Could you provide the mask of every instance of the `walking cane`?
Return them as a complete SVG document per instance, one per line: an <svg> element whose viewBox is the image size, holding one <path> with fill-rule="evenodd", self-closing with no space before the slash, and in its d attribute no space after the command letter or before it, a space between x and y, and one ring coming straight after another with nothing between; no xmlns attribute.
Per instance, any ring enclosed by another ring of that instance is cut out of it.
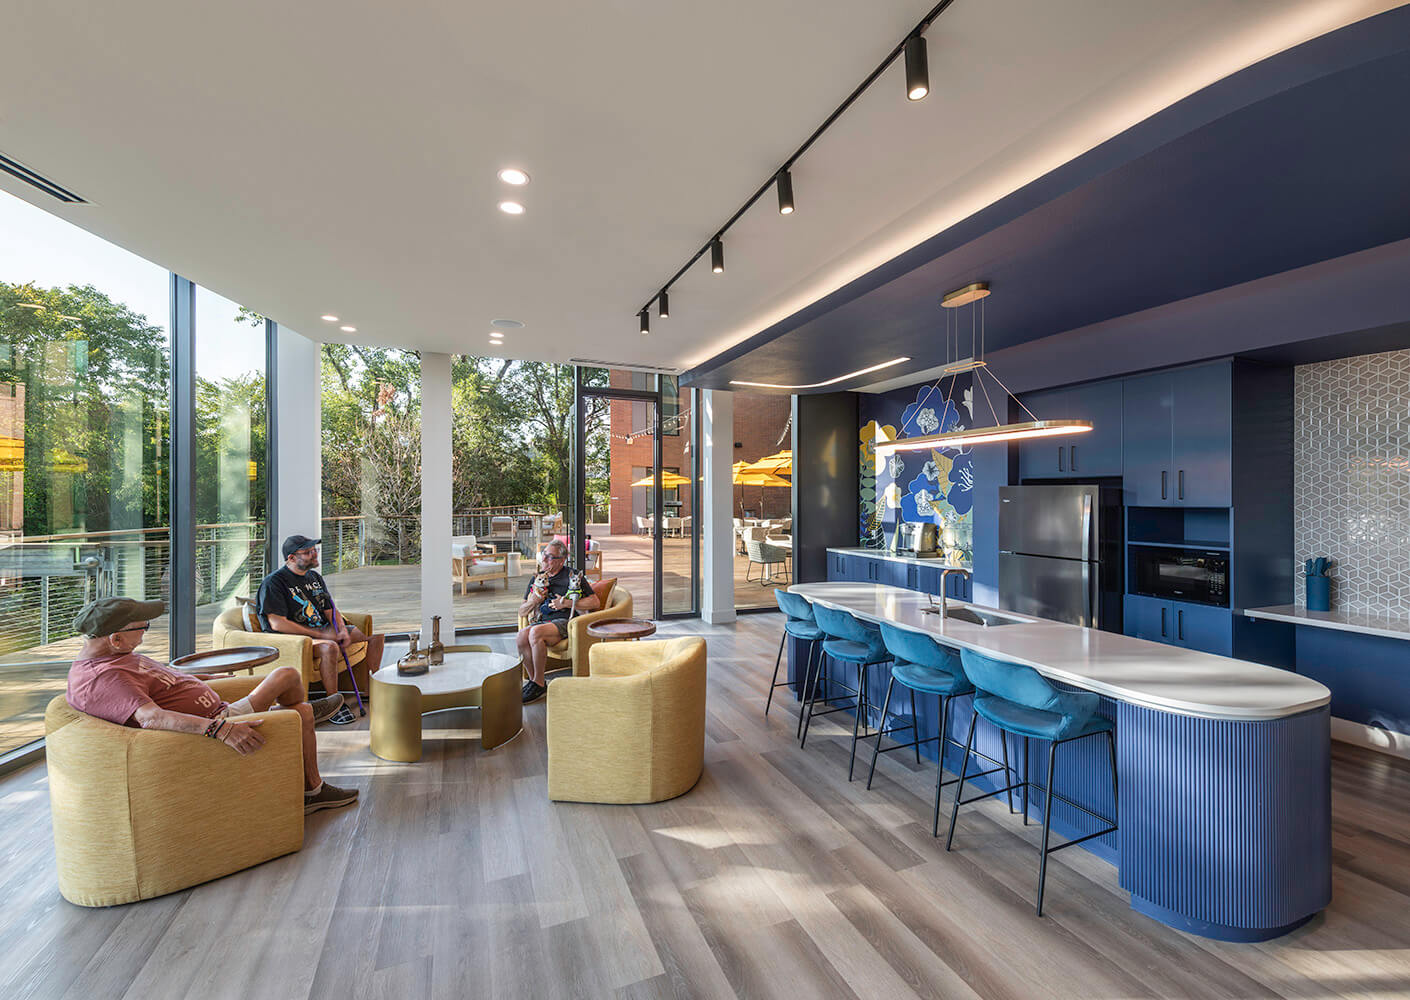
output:
<svg viewBox="0 0 1410 1000"><path fill-rule="evenodd" d="M343 657L358 703L360 717L367 714L353 670L345 650L339 645L339 650ZM341 617L329 593L329 602L333 615Z"/></svg>

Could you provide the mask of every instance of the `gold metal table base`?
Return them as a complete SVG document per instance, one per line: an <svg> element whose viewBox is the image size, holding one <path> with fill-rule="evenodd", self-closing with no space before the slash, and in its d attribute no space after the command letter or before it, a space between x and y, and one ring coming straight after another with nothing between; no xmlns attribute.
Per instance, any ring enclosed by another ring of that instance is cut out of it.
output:
<svg viewBox="0 0 1410 1000"><path fill-rule="evenodd" d="M426 674L413 677L395 677L395 667L382 668L370 678L372 694L370 743L373 754L383 759L401 762L415 762L422 758L422 717L428 713L454 708L476 707L481 711L481 749L490 750L507 742L522 731L521 659L515 658L505 668L488 675L476 686L424 693L418 683L431 689L435 686L437 666ZM448 662L456 649L447 646Z"/></svg>

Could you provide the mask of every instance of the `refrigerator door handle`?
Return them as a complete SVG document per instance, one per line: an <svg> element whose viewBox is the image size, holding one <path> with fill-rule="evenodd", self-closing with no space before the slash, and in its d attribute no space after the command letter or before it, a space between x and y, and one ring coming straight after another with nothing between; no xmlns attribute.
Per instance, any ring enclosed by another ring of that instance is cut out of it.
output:
<svg viewBox="0 0 1410 1000"><path fill-rule="evenodd" d="M1096 558L1098 554L1092 536L1092 497L1090 493L1083 495L1082 504L1081 534L1083 549L1083 561Z"/></svg>
<svg viewBox="0 0 1410 1000"><path fill-rule="evenodd" d="M1091 570L1091 563L1084 559L1081 564L1083 599L1083 614L1080 624L1091 629L1097 627L1097 623L1093 619L1093 608Z"/></svg>

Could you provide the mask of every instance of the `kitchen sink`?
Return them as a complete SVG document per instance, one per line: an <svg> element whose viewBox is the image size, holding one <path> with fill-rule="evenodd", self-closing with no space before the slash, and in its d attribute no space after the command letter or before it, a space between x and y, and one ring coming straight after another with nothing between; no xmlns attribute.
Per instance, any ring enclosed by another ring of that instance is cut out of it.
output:
<svg viewBox="0 0 1410 1000"><path fill-rule="evenodd" d="M1024 619L1016 618L984 611L980 611L967 607L960 606L947 608L946 613L947 618L987 627L996 627L1024 623Z"/></svg>

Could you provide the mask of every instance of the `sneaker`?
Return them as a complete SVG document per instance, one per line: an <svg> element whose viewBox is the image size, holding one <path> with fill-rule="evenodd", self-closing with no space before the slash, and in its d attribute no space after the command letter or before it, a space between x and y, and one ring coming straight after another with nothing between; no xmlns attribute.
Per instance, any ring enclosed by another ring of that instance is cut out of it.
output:
<svg viewBox="0 0 1410 1000"><path fill-rule="evenodd" d="M312 701L310 706L313 710L313 722L318 724L332 717L343 706L344 700L342 695L337 693Z"/></svg>
<svg viewBox="0 0 1410 1000"><path fill-rule="evenodd" d="M525 704L535 702L543 697L546 693L546 686L542 686L530 681L524 685L522 693L522 702Z"/></svg>
<svg viewBox="0 0 1410 1000"><path fill-rule="evenodd" d="M312 794L305 793L305 815L324 809L340 808L356 802L359 794L357 790L340 788L325 781L317 794Z"/></svg>

